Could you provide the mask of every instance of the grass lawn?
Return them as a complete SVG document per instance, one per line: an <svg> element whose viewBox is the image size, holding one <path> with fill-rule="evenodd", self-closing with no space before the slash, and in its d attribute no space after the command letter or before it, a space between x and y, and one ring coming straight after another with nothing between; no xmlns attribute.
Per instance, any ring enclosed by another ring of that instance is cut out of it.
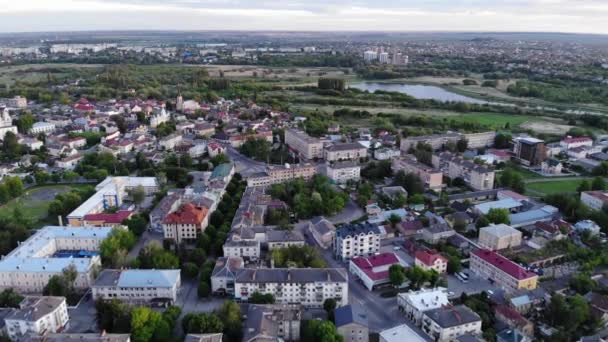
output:
<svg viewBox="0 0 608 342"><path fill-rule="evenodd" d="M31 218L36 222L35 227L41 226L45 224L57 223L55 218L48 218L48 207L50 203L54 198L56 194L67 192L73 189L86 187L92 185L78 184L72 185L48 185L30 188L25 191L23 195L10 201L4 205L0 206L0 218L11 218L15 208L19 208L23 213L24 217Z"/></svg>
<svg viewBox="0 0 608 342"><path fill-rule="evenodd" d="M580 180L560 180L558 181L553 181L533 183L526 184L526 188L528 193L532 195L546 195L558 193L575 193L577 188L582 181Z"/></svg>

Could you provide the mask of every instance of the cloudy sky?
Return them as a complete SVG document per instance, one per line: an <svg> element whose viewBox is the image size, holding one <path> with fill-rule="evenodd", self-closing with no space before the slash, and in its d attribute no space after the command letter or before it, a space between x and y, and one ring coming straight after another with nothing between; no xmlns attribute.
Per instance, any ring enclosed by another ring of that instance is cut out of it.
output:
<svg viewBox="0 0 608 342"><path fill-rule="evenodd" d="M132 29L159 30L254 30L407 31L534 31L600 33L608 34L608 0L355 0L351 1L339 0L0 0L0 32L64 31L83 30L128 30Z"/></svg>

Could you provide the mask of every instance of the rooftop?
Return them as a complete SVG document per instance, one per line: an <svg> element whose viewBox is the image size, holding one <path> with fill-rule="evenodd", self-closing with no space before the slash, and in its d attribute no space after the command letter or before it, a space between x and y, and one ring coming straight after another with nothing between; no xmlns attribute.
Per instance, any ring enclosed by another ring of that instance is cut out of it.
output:
<svg viewBox="0 0 608 342"><path fill-rule="evenodd" d="M20 308L15 310L4 319L6 320L19 320L31 322L35 322L54 311L67 301L65 297L45 296L33 296L27 297L20 303Z"/></svg>
<svg viewBox="0 0 608 342"><path fill-rule="evenodd" d="M174 212L166 216L163 222L165 224L191 224L200 225L204 220L207 215L209 209L205 207L195 205L191 203L186 203Z"/></svg>
<svg viewBox="0 0 608 342"><path fill-rule="evenodd" d="M424 250L417 250L415 253L415 259L419 260L423 263L428 266L430 266L434 265L437 260L442 260L443 262L447 262L447 259L438 253Z"/></svg>
<svg viewBox="0 0 608 342"><path fill-rule="evenodd" d="M482 203L475 205L476 210L480 212L485 215L492 209L509 209L518 208L522 206L521 202L511 198L501 200Z"/></svg>
<svg viewBox="0 0 608 342"><path fill-rule="evenodd" d="M381 233L377 224L364 223L366 224L348 224L340 226L336 230L336 237L340 237L342 238L354 236L362 234L366 235L370 233L377 234Z"/></svg>
<svg viewBox="0 0 608 342"><path fill-rule="evenodd" d="M418 291L410 291L406 293L401 293L397 295L402 298L412 305L412 306L421 311L425 311L431 309L439 308L449 304L447 293L447 289L442 287L432 289L430 288L426 289L422 289Z"/></svg>
<svg viewBox="0 0 608 342"><path fill-rule="evenodd" d="M406 324L400 325L380 332L380 337L382 341L389 342L405 342L403 341L412 342L424 342L428 341L412 329Z"/></svg>
<svg viewBox="0 0 608 342"><path fill-rule="evenodd" d="M478 315L465 305L460 305L456 306L447 306L429 310L423 313L428 317L440 326L440 327L445 328L453 327L465 324L481 321L480 315Z"/></svg>
<svg viewBox="0 0 608 342"><path fill-rule="evenodd" d="M367 257L354 257L350 262L357 266L360 269L372 280L377 280L388 279L389 275L389 267L395 264L402 264L401 260L393 253L383 253Z"/></svg>
<svg viewBox="0 0 608 342"><path fill-rule="evenodd" d="M237 271L236 282L243 283L304 283L327 282L347 282L348 275L345 269L341 268L299 269L278 268L270 269L251 269L245 268Z"/></svg>
<svg viewBox="0 0 608 342"><path fill-rule="evenodd" d="M129 218L133 212L129 210L121 210L115 213L103 213L91 214L85 215L84 219L87 221L102 221L106 223L118 224L122 223L125 219Z"/></svg>
<svg viewBox="0 0 608 342"><path fill-rule="evenodd" d="M475 255L486 262L508 274L514 278L518 280L529 279L527 278L538 277L535 273L528 271L514 262L499 254L495 252L489 250L483 249L479 249L471 253Z"/></svg>
<svg viewBox="0 0 608 342"><path fill-rule="evenodd" d="M164 288L173 287L180 280L180 270L146 270L134 269L128 270L106 269L103 270L95 281L94 286L98 286L102 287L106 286L129 287L155 287Z"/></svg>
<svg viewBox="0 0 608 342"><path fill-rule="evenodd" d="M510 236L514 234L520 234L522 233L518 230L508 225L504 224L497 224L495 225L491 225L480 229L480 234L482 231L486 234L489 234L497 237L501 237Z"/></svg>
<svg viewBox="0 0 608 342"><path fill-rule="evenodd" d="M359 307L354 307L351 305L347 305L337 308L334 312L334 316L335 326L338 328L344 325L354 323L366 327L368 326L368 318L365 312L359 309Z"/></svg>

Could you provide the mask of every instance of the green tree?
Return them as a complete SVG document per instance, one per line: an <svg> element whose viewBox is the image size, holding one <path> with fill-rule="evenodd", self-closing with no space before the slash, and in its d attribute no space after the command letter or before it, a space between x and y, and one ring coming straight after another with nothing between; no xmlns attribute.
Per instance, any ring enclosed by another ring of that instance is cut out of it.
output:
<svg viewBox="0 0 608 342"><path fill-rule="evenodd" d="M510 222L510 215L508 210L507 209L499 208L491 208L485 216L491 223L498 224L509 224Z"/></svg>
<svg viewBox="0 0 608 342"><path fill-rule="evenodd" d="M17 293L11 288L3 290L0 294L0 307L5 308L11 307L14 308L18 308L24 297Z"/></svg>
<svg viewBox="0 0 608 342"><path fill-rule="evenodd" d="M389 279L392 285L396 287L400 287L405 281L407 279L406 276L404 267L398 264L394 264L389 267Z"/></svg>
<svg viewBox="0 0 608 342"><path fill-rule="evenodd" d="M29 133L29 131L33 126L35 120L31 112L28 111L26 112L20 116L16 123L17 128L20 133L25 134Z"/></svg>
<svg viewBox="0 0 608 342"><path fill-rule="evenodd" d="M336 309L337 305L337 304L336 300L332 298L329 298L324 301L323 306L323 307L326 312L328 316L328 319L333 322L334 320L334 310Z"/></svg>
<svg viewBox="0 0 608 342"><path fill-rule="evenodd" d="M255 291L257 292L252 293L250 297L249 298L249 303L256 304L273 304L275 303L275 299L273 295L269 293L267 294L263 294L259 292Z"/></svg>
<svg viewBox="0 0 608 342"><path fill-rule="evenodd" d="M187 262L182 265L181 270L182 273L185 278L193 279L197 276L199 271L198 266L194 263L191 262Z"/></svg>
<svg viewBox="0 0 608 342"><path fill-rule="evenodd" d="M591 189L594 190L606 190L606 183L603 178L604 177L595 177L592 182L591 185Z"/></svg>
<svg viewBox="0 0 608 342"><path fill-rule="evenodd" d="M128 229L136 235L139 236L146 230L148 226L148 222L144 216L140 214L136 214L127 219L123 220L122 224L128 227Z"/></svg>
<svg viewBox="0 0 608 342"><path fill-rule="evenodd" d="M240 306L236 302L232 301L224 301L220 307L217 311L217 315L224 324L224 332L227 336L229 341L242 341L242 330L241 313Z"/></svg>
<svg viewBox="0 0 608 342"><path fill-rule="evenodd" d="M135 204L139 205L140 204L144 201L146 195L145 190L142 185L138 185L138 186L131 190L130 193L131 198Z"/></svg>
<svg viewBox="0 0 608 342"><path fill-rule="evenodd" d="M583 180L579 185L577 188L577 191L580 192L590 191L592 187L590 182L586 180Z"/></svg>
<svg viewBox="0 0 608 342"><path fill-rule="evenodd" d="M6 158L10 161L15 160L21 153L21 145L19 145L17 137L14 133L9 131L5 135L3 139L3 152Z"/></svg>
<svg viewBox="0 0 608 342"><path fill-rule="evenodd" d="M174 254L168 251L164 250L160 243L153 241L144 247L139 253L138 258L140 268L145 269L177 269L179 266L179 261L178 257Z"/></svg>
<svg viewBox="0 0 608 342"><path fill-rule="evenodd" d="M331 342L342 342L343 338L337 331L335 326L332 322L325 320L309 320L304 323L302 328L301 337L301 341L308 341Z"/></svg>
<svg viewBox="0 0 608 342"><path fill-rule="evenodd" d="M162 315L158 312L154 311L147 307L139 306L141 307L135 307L131 312L131 337L134 342L147 342L151 340L157 328L162 320Z"/></svg>
<svg viewBox="0 0 608 342"><path fill-rule="evenodd" d="M199 283L197 290L197 294L199 298L208 298L211 292L210 286L207 280L201 280Z"/></svg>

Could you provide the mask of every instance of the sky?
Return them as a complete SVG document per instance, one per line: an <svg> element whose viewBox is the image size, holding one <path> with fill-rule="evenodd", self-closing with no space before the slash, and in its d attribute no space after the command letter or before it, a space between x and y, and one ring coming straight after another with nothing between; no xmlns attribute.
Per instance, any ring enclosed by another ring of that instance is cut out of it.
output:
<svg viewBox="0 0 608 342"><path fill-rule="evenodd" d="M339 0L0 0L0 32L78 31L85 30L250 30L305 31L496 31L597 33L608 34L608 0L355 0L351 1Z"/></svg>

